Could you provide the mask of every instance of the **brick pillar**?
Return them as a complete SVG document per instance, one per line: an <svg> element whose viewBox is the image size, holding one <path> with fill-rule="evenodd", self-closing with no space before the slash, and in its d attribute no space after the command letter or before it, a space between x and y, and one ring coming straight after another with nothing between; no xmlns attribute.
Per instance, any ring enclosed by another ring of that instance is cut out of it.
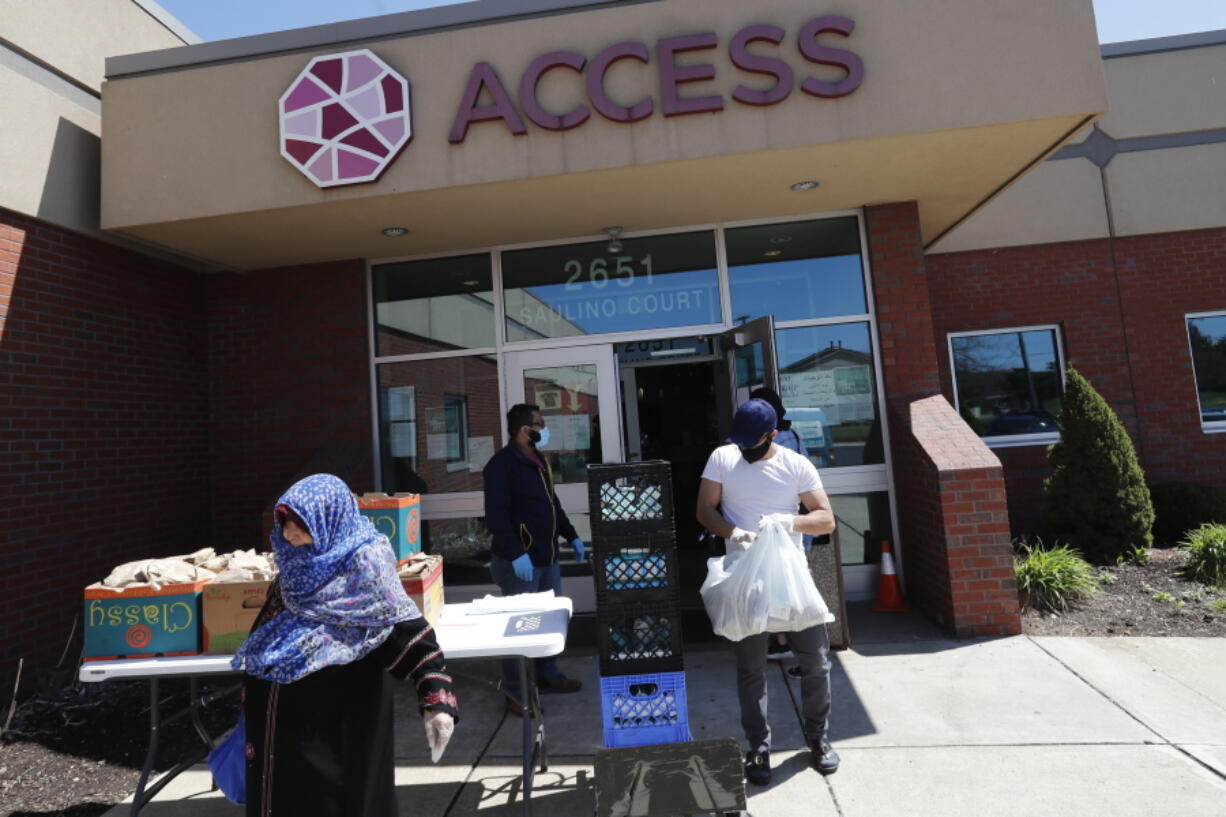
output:
<svg viewBox="0 0 1226 817"><path fill-rule="evenodd" d="M898 510L903 576L908 595L918 607L957 635L1001 635L1021 632L1003 476L999 461L940 395L938 356L941 348L935 335L917 206L913 201L867 207L865 213L885 392L891 432L891 449Z"/></svg>

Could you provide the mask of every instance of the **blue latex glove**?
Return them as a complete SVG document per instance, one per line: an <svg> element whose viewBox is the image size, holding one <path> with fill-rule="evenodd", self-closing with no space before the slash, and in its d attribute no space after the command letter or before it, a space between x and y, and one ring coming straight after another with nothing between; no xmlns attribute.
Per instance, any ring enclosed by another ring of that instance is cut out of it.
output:
<svg viewBox="0 0 1226 817"><path fill-rule="evenodd" d="M583 562L586 558L586 550L584 542L579 538L575 538L571 543L575 553L575 562Z"/></svg>
<svg viewBox="0 0 1226 817"><path fill-rule="evenodd" d="M513 569L517 577L523 581L532 581L534 577L534 568L529 555L526 553L516 558L512 563Z"/></svg>

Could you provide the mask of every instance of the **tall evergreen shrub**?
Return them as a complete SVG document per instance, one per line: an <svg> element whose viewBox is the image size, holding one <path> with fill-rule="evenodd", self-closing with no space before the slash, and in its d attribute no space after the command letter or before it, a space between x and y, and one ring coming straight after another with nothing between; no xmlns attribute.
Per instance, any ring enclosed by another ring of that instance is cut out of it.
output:
<svg viewBox="0 0 1226 817"><path fill-rule="evenodd" d="M1123 558L1137 558L1141 551L1151 545L1154 513L1149 492L1131 440L1115 413L1092 385L1070 366L1066 374L1066 389L1059 418L1062 439L1048 450L1054 474L1044 483L1047 505L1043 526L1048 541L1059 541L1081 552L1088 560L1102 564L1115 562Z"/></svg>

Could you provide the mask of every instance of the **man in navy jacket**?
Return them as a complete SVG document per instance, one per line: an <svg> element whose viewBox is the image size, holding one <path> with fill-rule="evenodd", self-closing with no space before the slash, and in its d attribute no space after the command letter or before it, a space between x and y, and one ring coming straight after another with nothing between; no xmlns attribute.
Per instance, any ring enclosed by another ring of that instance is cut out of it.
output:
<svg viewBox="0 0 1226 817"><path fill-rule="evenodd" d="M554 490L552 472L546 459L537 451L536 444L547 445L549 433L537 405L517 404L507 412L509 443L489 460L483 471L486 524L493 537L490 570L492 578L505 595L553 590L556 595L561 595L558 537L572 544L578 562L585 558L584 544L566 516ZM537 685L546 692L577 692L581 685L578 680L565 677L557 666L556 656L536 660ZM518 674L516 662L507 660L504 664L504 684L518 695ZM508 699L508 709L516 714L523 714L519 702Z"/></svg>

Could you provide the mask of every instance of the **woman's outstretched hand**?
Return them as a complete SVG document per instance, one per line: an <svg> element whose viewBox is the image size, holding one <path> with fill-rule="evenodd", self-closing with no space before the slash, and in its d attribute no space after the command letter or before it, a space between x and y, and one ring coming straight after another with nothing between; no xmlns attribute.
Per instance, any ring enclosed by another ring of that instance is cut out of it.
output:
<svg viewBox="0 0 1226 817"><path fill-rule="evenodd" d="M426 733L427 742L431 750L431 761L437 763L443 754L454 730L454 720L450 714L440 711L427 711L422 714Z"/></svg>

